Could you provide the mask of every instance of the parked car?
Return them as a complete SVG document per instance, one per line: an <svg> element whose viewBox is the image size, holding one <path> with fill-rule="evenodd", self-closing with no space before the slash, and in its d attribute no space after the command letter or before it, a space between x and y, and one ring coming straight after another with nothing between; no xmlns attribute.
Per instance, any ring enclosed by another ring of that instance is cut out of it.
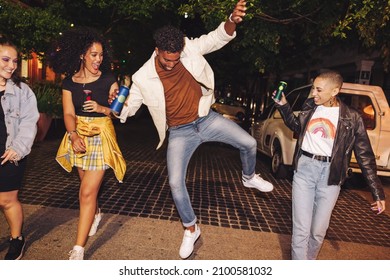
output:
<svg viewBox="0 0 390 280"><path fill-rule="evenodd" d="M233 99L224 97L218 97L215 102L216 103L212 104L211 109L221 114L225 117L230 119L237 123L241 124L247 121L247 111L245 107L243 106L237 101Z"/></svg>
<svg viewBox="0 0 390 280"><path fill-rule="evenodd" d="M376 159L378 170L378 175L385 176L390 176L390 111L388 102L384 93L381 87L368 85L348 83L344 83L339 95L342 101L358 110L362 115ZM293 160L293 155L296 142L296 138L293 133L285 124L274 103L265 108L263 112L251 126L250 132L257 142L257 148L259 152L271 158L271 171L275 178L286 178L290 173ZM288 93L286 97L295 114L298 114L304 102L311 94L311 85L307 85L302 87L295 89ZM361 172L354 155L351 156L350 173L361 173Z"/></svg>

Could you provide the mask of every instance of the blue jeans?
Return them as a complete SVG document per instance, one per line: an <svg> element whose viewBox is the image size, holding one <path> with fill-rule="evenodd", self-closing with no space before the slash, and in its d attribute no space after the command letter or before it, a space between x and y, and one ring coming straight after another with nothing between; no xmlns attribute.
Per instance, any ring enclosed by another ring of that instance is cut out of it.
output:
<svg viewBox="0 0 390 280"><path fill-rule="evenodd" d="M292 259L316 259L320 250L327 231L332 213L340 192L340 186L327 184L330 168L330 163L316 160L306 156L302 155L299 160L293 179L292 194L292 215L293 223L292 246Z"/></svg>
<svg viewBox="0 0 390 280"><path fill-rule="evenodd" d="M191 123L169 128L169 141L167 151L167 163L169 183L174 201L182 222L185 227L193 226L197 220L192 207L187 189L185 180L188 164L192 155L199 145L206 142L221 142L229 144L239 149L243 170L243 174L249 177L255 173L256 157L256 140L238 125L232 121L215 112L210 110L209 114Z"/></svg>

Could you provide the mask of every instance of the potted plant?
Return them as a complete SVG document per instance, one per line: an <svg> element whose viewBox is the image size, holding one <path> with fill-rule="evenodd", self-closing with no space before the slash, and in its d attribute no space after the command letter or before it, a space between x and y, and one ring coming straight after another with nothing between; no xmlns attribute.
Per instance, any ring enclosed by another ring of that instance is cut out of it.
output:
<svg viewBox="0 0 390 280"><path fill-rule="evenodd" d="M36 95L37 101L38 111L40 112L40 116L37 124L38 126L38 130L37 135L35 141L42 141L45 137L50 127L53 118L57 118L62 117L61 87L59 85L52 82L44 81L36 82L30 87Z"/></svg>

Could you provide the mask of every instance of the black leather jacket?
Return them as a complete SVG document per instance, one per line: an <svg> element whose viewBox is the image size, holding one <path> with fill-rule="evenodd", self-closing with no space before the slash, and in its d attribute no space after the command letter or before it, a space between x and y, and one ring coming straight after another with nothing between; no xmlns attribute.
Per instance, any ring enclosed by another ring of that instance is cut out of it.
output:
<svg viewBox="0 0 390 280"><path fill-rule="evenodd" d="M330 173L328 180L328 185L342 185L347 177L347 173L351 157L353 151L364 176L370 188L374 200L384 200L385 197L381 182L377 175L377 169L374 154L362 119L360 115L357 111L343 103L338 99L340 106L340 112L336 134L331 156ZM293 163L294 169L297 166L298 160L301 155L301 148L307 125L313 114L317 106L314 102L313 98L309 98L303 105L298 117L295 116L289 104L277 106L287 126L293 131L299 134L295 150Z"/></svg>

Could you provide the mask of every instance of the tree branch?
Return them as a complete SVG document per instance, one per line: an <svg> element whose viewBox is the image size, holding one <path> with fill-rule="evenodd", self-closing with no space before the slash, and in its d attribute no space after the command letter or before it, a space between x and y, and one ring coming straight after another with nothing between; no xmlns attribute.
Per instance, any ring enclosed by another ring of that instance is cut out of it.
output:
<svg viewBox="0 0 390 280"><path fill-rule="evenodd" d="M254 16L255 17L269 22L286 25L305 19L315 24L318 24L310 18L312 16L317 13L321 10L322 6L321 6L309 13L304 15L293 13L297 16L292 18L279 19L266 14L262 12Z"/></svg>

